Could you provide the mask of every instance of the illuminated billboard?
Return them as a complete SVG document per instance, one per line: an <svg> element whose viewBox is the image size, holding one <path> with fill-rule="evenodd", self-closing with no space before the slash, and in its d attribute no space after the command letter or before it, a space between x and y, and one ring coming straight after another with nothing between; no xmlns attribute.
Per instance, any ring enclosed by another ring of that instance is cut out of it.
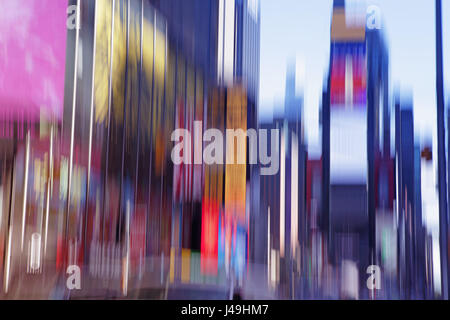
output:
<svg viewBox="0 0 450 320"><path fill-rule="evenodd" d="M202 273L211 274L217 274L218 266L218 253L219 219L219 205L216 201L212 201L207 199L203 199L202 208L202 217L201 240L201 269Z"/></svg>
<svg viewBox="0 0 450 320"><path fill-rule="evenodd" d="M367 117L366 84L367 73L366 62L366 51L365 42L340 42L332 44L331 52L332 56L331 69L330 100L330 184L365 184L367 180Z"/></svg>
<svg viewBox="0 0 450 320"><path fill-rule="evenodd" d="M363 14L358 16L355 12L351 12L351 14L346 14L345 7L336 6L333 10L333 15L331 29L331 40L337 42L352 42L364 40L365 36L365 27L364 20L360 20L365 18Z"/></svg>
<svg viewBox="0 0 450 320"><path fill-rule="evenodd" d="M225 170L225 208L228 214L230 214L239 222L245 224L246 220L245 212L246 202L246 163L239 163L239 155L246 155L247 142L246 139L241 142L235 137L231 137L229 141L227 136L226 153L226 158L232 159L232 163L226 163ZM245 133L247 129L247 97L245 89L239 86L228 89L227 98L226 129L243 130Z"/></svg>
<svg viewBox="0 0 450 320"><path fill-rule="evenodd" d="M66 51L67 13L68 1L38 0L2 0L0 14L0 120L15 121L20 119L32 121L37 121L43 115L61 120L63 111L65 64Z"/></svg>

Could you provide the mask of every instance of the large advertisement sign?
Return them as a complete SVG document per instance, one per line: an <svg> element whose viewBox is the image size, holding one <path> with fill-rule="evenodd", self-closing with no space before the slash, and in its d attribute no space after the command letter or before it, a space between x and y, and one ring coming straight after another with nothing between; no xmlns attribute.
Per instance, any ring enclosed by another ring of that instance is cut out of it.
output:
<svg viewBox="0 0 450 320"><path fill-rule="evenodd" d="M0 120L13 121L24 119L32 121L40 119L41 113L48 117L62 118L64 89L65 61L68 0L57 0L20 0L1 0L0 14Z"/></svg>
<svg viewBox="0 0 450 320"><path fill-rule="evenodd" d="M341 42L332 44L331 92L330 123L330 184L365 184L367 180L367 118L366 95L366 48L364 42Z"/></svg>
<svg viewBox="0 0 450 320"><path fill-rule="evenodd" d="M243 144L233 137L229 140L227 137L226 148L226 159L231 158L233 163L227 163L225 169L225 207L227 214L231 215L240 223L246 224L246 214L245 210L246 206L246 163L238 163L240 155L246 155L247 142L244 139ZM228 88L227 100L226 129L243 130L245 133L247 129L247 96L245 90L241 87ZM234 141L230 142L232 138Z"/></svg>
<svg viewBox="0 0 450 320"><path fill-rule="evenodd" d="M215 275L218 270L218 251L219 229L219 203L213 200L203 199L202 210L201 244L201 270L203 273Z"/></svg>

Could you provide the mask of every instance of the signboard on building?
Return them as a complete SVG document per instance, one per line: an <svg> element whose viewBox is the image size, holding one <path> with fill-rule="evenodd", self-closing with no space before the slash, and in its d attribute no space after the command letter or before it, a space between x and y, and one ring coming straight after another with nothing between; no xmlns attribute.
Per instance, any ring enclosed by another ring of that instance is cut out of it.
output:
<svg viewBox="0 0 450 320"><path fill-rule="evenodd" d="M0 121L39 121L44 116L61 120L63 111L64 84L66 51L67 13L68 1L38 0L2 0L0 14L0 114Z"/></svg>

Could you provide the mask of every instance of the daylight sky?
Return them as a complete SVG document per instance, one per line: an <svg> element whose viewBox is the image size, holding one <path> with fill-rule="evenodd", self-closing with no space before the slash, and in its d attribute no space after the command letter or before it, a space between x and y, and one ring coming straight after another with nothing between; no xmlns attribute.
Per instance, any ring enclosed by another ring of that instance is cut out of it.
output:
<svg viewBox="0 0 450 320"><path fill-rule="evenodd" d="M260 77L260 118L272 114L273 105L282 105L284 97L286 66L289 61L297 61L297 92L304 96L304 112L306 140L311 153L318 152L319 136L318 113L324 77L328 68L330 40L330 27L332 8L332 0L311 1L307 0L261 0L261 54ZM383 26L389 48L390 62L391 88L398 87L403 91L412 91L414 105L415 131L419 138L435 136L436 119L435 58L435 9L433 0L358 0L365 3L379 6L383 16ZM443 0L444 52L444 72L446 93L450 91L450 18L450 0Z"/></svg>

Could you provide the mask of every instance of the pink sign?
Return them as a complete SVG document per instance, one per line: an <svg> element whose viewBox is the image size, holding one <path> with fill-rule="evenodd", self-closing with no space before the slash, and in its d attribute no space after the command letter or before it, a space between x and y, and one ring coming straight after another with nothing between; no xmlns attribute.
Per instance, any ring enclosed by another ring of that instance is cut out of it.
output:
<svg viewBox="0 0 450 320"><path fill-rule="evenodd" d="M1 0L0 5L0 120L38 120L42 111L48 117L62 118L63 108L64 87L67 22L67 15L68 0Z"/></svg>

